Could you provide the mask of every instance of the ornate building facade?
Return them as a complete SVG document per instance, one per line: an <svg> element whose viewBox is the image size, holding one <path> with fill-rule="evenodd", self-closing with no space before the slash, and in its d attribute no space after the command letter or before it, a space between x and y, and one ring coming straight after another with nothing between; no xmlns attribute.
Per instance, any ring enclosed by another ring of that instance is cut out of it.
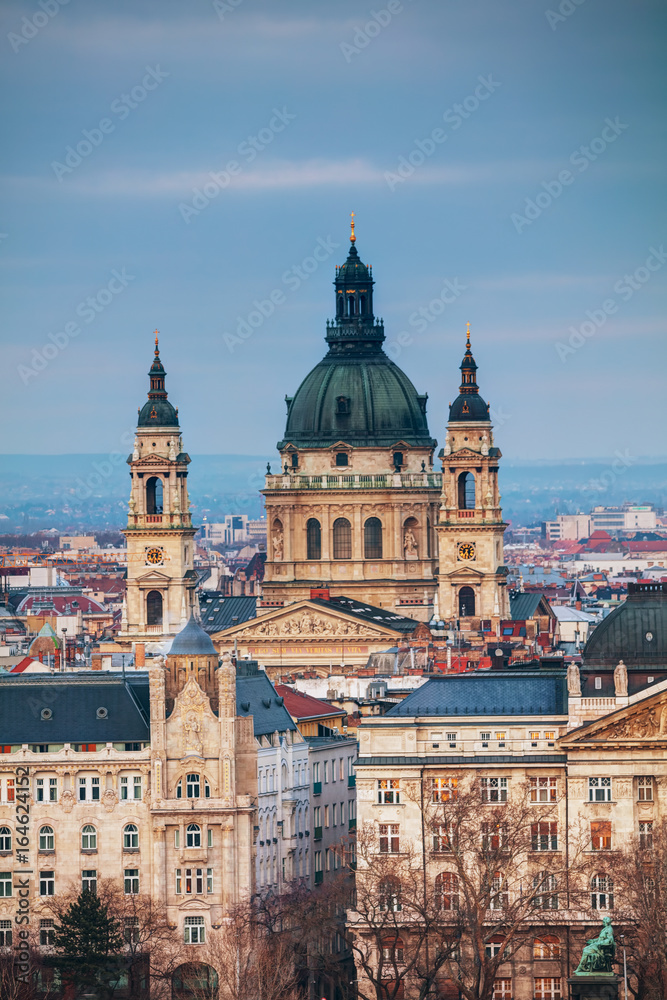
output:
<svg viewBox="0 0 667 1000"><path fill-rule="evenodd" d="M194 536L197 530L192 524L187 485L189 457L183 450L177 410L168 400L165 385L165 371L160 357L156 330L154 359L149 372L150 386L147 401L139 412L133 454L128 458L131 480L128 521L123 533L127 540L127 585L119 643L128 647L135 642L157 642L174 637L185 625L195 605Z"/></svg>
<svg viewBox="0 0 667 1000"><path fill-rule="evenodd" d="M437 528L439 555L438 587L440 612L444 619L485 619L494 622L494 632L501 618L510 616L503 553L503 536L506 526L502 518L498 485L498 464L502 453L494 444L488 404L480 396L476 380L477 365L472 354L469 325L465 353L461 366L462 378L458 396L450 408L445 444L440 454L442 462L442 492Z"/></svg>
<svg viewBox="0 0 667 1000"><path fill-rule="evenodd" d="M384 354L384 323L374 313L372 269L360 260L353 228L347 261L337 269L335 280L335 320L326 322L327 355L307 376L293 397L287 397L287 421L284 437L278 444L282 468L280 474L267 474L265 491L268 531L268 549L263 586L264 607L277 607L310 597L310 590L324 585L334 594L359 598L384 609L410 605L413 616L425 620L431 617L437 556L435 535L440 479L431 469L436 441L430 436L426 418L427 395L419 394L405 374Z"/></svg>

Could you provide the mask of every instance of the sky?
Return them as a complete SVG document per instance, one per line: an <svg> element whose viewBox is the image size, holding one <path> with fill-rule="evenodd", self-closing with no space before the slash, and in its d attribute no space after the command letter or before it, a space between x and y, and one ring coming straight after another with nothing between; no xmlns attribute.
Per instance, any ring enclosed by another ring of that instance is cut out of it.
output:
<svg viewBox="0 0 667 1000"><path fill-rule="evenodd" d="M284 432L285 400L325 353L325 320L333 315L333 272L347 254L350 212L354 210L359 256L374 267L376 314L384 318L388 353L428 397L430 433L443 441L448 404L456 394L468 320L482 394L490 403L498 444L509 459L665 456L665 310L667 262L665 203L665 7L657 0L342 0L327 4L304 0L159 0L27 0L0 8L3 153L0 234L2 305L0 392L5 416L3 453L103 453L125 448L146 393L156 327L171 401L178 406L185 446L191 454L270 454Z"/></svg>

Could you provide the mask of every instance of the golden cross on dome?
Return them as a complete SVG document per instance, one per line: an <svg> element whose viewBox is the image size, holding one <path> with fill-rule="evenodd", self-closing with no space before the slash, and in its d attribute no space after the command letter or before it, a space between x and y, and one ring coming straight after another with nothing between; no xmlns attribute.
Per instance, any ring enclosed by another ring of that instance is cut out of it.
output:
<svg viewBox="0 0 667 1000"><path fill-rule="evenodd" d="M155 352L157 355L158 351L158 338L159 332L156 328L154 332L155 336Z"/></svg>
<svg viewBox="0 0 667 1000"><path fill-rule="evenodd" d="M351 229L350 242L354 244L356 242L355 229L355 224L354 219L355 213L351 211Z"/></svg>
<svg viewBox="0 0 667 1000"><path fill-rule="evenodd" d="M468 350L471 348L470 337L470 322L467 322L467 338L466 347Z"/></svg>

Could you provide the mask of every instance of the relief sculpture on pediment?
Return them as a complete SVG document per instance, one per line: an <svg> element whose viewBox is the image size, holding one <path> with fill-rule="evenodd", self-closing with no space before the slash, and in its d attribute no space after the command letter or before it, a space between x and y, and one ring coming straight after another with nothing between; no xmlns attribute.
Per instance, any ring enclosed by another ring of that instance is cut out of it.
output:
<svg viewBox="0 0 667 1000"><path fill-rule="evenodd" d="M285 620L260 622L241 633L242 637L303 637L326 636L334 637L345 636L373 636L376 632L357 623L341 619L337 620L314 614L306 609L300 614Z"/></svg>

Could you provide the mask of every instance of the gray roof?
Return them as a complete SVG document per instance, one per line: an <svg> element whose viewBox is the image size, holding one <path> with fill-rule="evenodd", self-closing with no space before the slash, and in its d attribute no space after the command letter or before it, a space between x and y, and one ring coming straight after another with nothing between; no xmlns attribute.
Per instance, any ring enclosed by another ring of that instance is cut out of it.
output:
<svg viewBox="0 0 667 1000"><path fill-rule="evenodd" d="M255 737L275 732L296 731L297 727L284 705L284 699L278 695L267 674L259 670L256 661L241 661L237 665L236 694L237 716L253 716L253 725Z"/></svg>
<svg viewBox="0 0 667 1000"><path fill-rule="evenodd" d="M257 597L246 596L225 597L215 592L209 594L201 593L199 599L202 624L205 631L210 634L218 632L256 617L256 611Z"/></svg>
<svg viewBox="0 0 667 1000"><path fill-rule="evenodd" d="M0 679L0 740L6 744L43 743L94 743L150 741L148 676L145 672L135 673L126 679L116 674L87 672L67 675L37 674L9 675ZM106 709L106 718L97 718L97 709ZM51 710L51 718L42 718L43 709Z"/></svg>
<svg viewBox="0 0 667 1000"><path fill-rule="evenodd" d="M385 717L446 716L487 716L491 717L510 716L567 715L566 670L555 672L514 671L510 672L492 671L434 677L388 711Z"/></svg>
<svg viewBox="0 0 667 1000"><path fill-rule="evenodd" d="M169 651L169 655L194 655L217 656L217 652L209 636L198 623L192 614L187 624L175 637Z"/></svg>
<svg viewBox="0 0 667 1000"><path fill-rule="evenodd" d="M339 596L325 600L318 598L311 598L310 603L332 610L337 608L357 619L371 624L380 625L402 633L408 634L413 632L419 623L417 620L397 614L390 610L376 607L349 597Z"/></svg>
<svg viewBox="0 0 667 1000"><path fill-rule="evenodd" d="M541 592L520 592L518 593L510 594L510 613L512 621L522 621L532 618L538 610L540 603L544 600L551 612L551 608L547 600Z"/></svg>

